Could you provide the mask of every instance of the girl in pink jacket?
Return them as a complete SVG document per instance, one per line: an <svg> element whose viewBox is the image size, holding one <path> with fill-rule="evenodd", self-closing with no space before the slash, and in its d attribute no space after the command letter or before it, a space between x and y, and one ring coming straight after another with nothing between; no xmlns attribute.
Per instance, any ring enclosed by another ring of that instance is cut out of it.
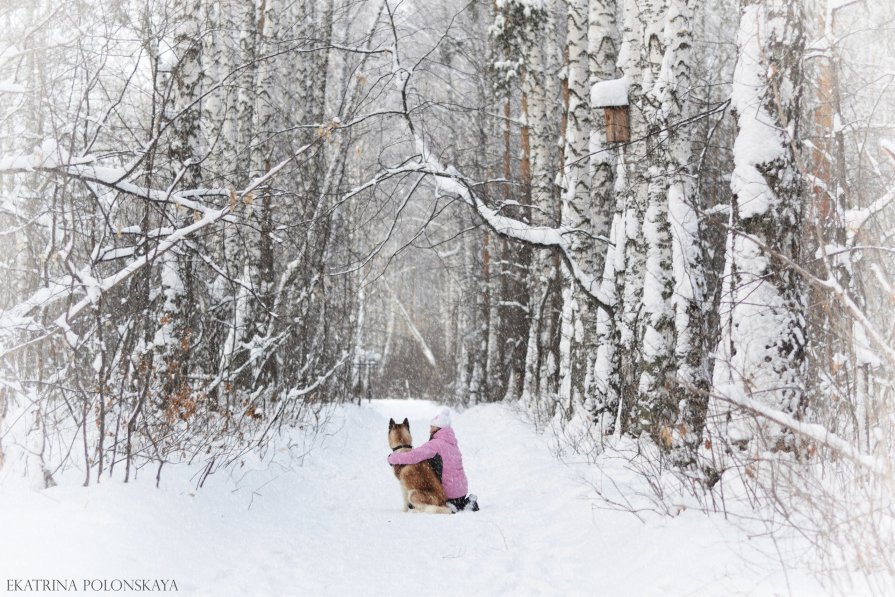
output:
<svg viewBox="0 0 895 597"><path fill-rule="evenodd" d="M432 464L443 485L449 507L455 511L466 510L475 511L479 509L476 496L472 494L467 496L468 486L467 479L464 471L462 458L455 435L451 426L449 409L445 408L431 420L429 441L409 451L392 453L388 458L389 465L405 465L416 464L426 460L435 460ZM439 459L441 467L439 472Z"/></svg>

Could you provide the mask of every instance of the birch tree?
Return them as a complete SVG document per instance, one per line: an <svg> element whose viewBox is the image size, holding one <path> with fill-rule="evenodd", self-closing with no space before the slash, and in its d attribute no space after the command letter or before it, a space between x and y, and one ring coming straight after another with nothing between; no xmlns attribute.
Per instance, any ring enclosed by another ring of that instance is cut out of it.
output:
<svg viewBox="0 0 895 597"><path fill-rule="evenodd" d="M588 2L581 0L571 0L567 7L567 116L564 155L561 219L562 224L582 231L569 243L575 258L587 272L593 272L596 266L597 245L591 238L591 216L595 208L591 200L588 152L591 127L590 111L588 107L589 87L588 21L589 17ZM584 400L587 359L584 348L594 346L591 337L594 331L586 298L581 296L576 284L568 275L563 279L559 353L559 401L567 416L571 414L573 401L580 402Z"/></svg>
<svg viewBox="0 0 895 597"><path fill-rule="evenodd" d="M667 9L665 2L648 2L639 4L627 3L623 6L622 39L618 60L628 91L631 108L631 138L639 141L625 149L622 158L624 174L615 190L623 196L614 239L625 247L615 249L621 253L614 261L616 303L615 338L617 342L610 357L617 360L610 367L618 371L617 426L638 435L641 430L658 431L657 423L667 416L668 398L663 398L673 332L670 328L671 262L670 233L667 220L667 182L661 173L664 162L662 146L658 137L661 127L657 115L653 89L659 77L665 52L662 33Z"/></svg>
<svg viewBox="0 0 895 597"><path fill-rule="evenodd" d="M802 183L793 144L799 130L799 111L802 87L800 58L804 42L802 7L797 4L767 0L741 2L740 27L737 37L739 52L732 97L738 124L731 189L733 193L725 261L721 335L713 382L715 393L747 396L799 418L804 411L805 342L804 291L801 280L787 262L799 260L799 234L802 222ZM739 419L731 423L727 433L731 442L747 442L755 436L747 421ZM792 440L780 428L765 437L776 447L792 447Z"/></svg>
<svg viewBox="0 0 895 597"><path fill-rule="evenodd" d="M592 228L595 235L606 235L608 243L604 251L597 250L600 257L594 261L595 273L600 274L600 290L615 308L619 308L619 295L617 289L617 271L623 270L624 244L618 235L624 233L622 217L623 204L616 196L616 190L624 190L624 174L616 181L617 153L606 141L605 123L599 109L593 109L589 161L591 177ZM614 431L620 396L619 331L615 318L603 310L598 310L594 322L595 346L590 353L593 360L591 375L587 389L588 394L584 404L587 415L595 424L598 434ZM589 83L592 90L596 84L616 79L619 36L616 15L618 8L614 0L602 0L589 2Z"/></svg>

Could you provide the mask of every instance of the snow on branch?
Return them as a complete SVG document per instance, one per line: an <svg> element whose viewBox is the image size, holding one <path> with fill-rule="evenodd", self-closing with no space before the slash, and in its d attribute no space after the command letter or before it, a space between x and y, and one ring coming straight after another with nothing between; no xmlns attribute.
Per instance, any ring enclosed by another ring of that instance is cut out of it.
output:
<svg viewBox="0 0 895 597"><path fill-rule="evenodd" d="M852 316L857 324L860 325L871 341L881 352L891 365L895 367L895 348L882 334L860 306L855 302L838 280L832 270L828 269L828 277L823 279L810 272L797 262L780 252L774 250L755 236L733 227L728 226L728 230L752 243L761 250L773 255L802 276L808 283L831 292L834 297ZM889 197L888 192L883 198Z"/></svg>
<svg viewBox="0 0 895 597"><path fill-rule="evenodd" d="M277 412L270 418L270 422L257 440L256 445L261 446L264 439L270 431L274 424L282 415L288 405L322 387L325 382L331 378L333 374L347 362L350 355L349 351L345 351L337 362L328 370L314 380L311 384L300 389L291 389L280 403Z"/></svg>
<svg viewBox="0 0 895 597"><path fill-rule="evenodd" d="M422 163L427 166L427 172L434 176L441 191L455 195L475 210L489 228L500 235L540 247L551 247L559 250L564 262L575 280L600 308L611 315L613 311L612 302L600 289L600 280L583 270L572 254L571 239L574 234L579 234L580 230L566 226L560 226L553 228L549 226L533 226L522 221L502 215L495 209L487 205L470 187L454 166L445 167L436 158L421 139L417 137L417 147L420 151Z"/></svg>
<svg viewBox="0 0 895 597"><path fill-rule="evenodd" d="M752 414L774 422L801 436L812 440L830 449L866 469L880 476L889 476L889 471L884 462L875 456L864 452L847 441L831 432L820 424L808 423L796 419L790 415L746 396L741 388L735 384L716 385L716 391L712 397L737 407Z"/></svg>
<svg viewBox="0 0 895 597"><path fill-rule="evenodd" d="M895 201L895 187L889 190L867 207L860 208L856 208L845 210L843 217L848 230L848 234L850 239L854 238L867 221L881 212ZM880 142L880 148L884 155L895 165L895 142L888 140L884 140Z"/></svg>
<svg viewBox="0 0 895 597"><path fill-rule="evenodd" d="M26 88L22 85L6 81L0 81L0 94L22 94L26 92Z"/></svg>
<svg viewBox="0 0 895 597"><path fill-rule="evenodd" d="M866 223L872 217L880 212L895 200L895 187L887 192L881 197L868 206L863 208L856 208L845 210L843 217L850 238L854 238L856 234Z"/></svg>
<svg viewBox="0 0 895 597"><path fill-rule="evenodd" d="M880 142L880 148L895 165L895 143L891 140L884 140Z"/></svg>
<svg viewBox="0 0 895 597"><path fill-rule="evenodd" d="M494 209L485 204L473 191L455 168L442 166L418 138L418 146L422 146L422 160L428 167L428 173L436 177L440 190L458 196L463 202L472 207L490 228L499 235L518 240L531 245L556 248L560 250L564 262L575 280L600 308L609 314L613 314L612 301L599 289L600 281L589 273L584 271L573 256L570 245L570 236L581 232L574 228L563 226L556 227L536 226L500 214Z"/></svg>
<svg viewBox="0 0 895 597"><path fill-rule="evenodd" d="M408 106L406 89L413 69L409 71L402 66L397 49L398 41L397 33L392 22L395 39L392 66L392 73L395 78L395 84L402 95L403 114L415 143L419 158L420 170L432 175L441 191L454 195L476 211L488 227L498 234L532 245L558 249L567 267L575 280L601 310L613 315L612 301L600 289L600 280L582 269L574 257L570 247L572 235L580 233L579 230L565 226L554 227L536 226L499 214L497 210L490 207L475 193L462 175L452 166L445 167L432 152L411 118ZM389 15L393 17L389 7Z"/></svg>
<svg viewBox="0 0 895 597"><path fill-rule="evenodd" d="M125 167L114 167L97 165L95 156L73 157L65 155L50 142L46 142L32 154L20 155L9 155L0 157L0 174L13 174L29 172L41 172L56 173L86 182L97 183L111 189L158 203L174 204L206 215L218 211L192 199L198 197L227 197L231 191L224 188L200 189L172 192L146 187L126 180L130 170ZM228 215L225 219L235 222L235 217ZM305 150L306 146L298 151Z"/></svg>
<svg viewBox="0 0 895 597"><path fill-rule="evenodd" d="M424 356L433 369L437 369L437 363L434 354L425 340L422 334L419 330L406 310L403 304L386 280L385 285L397 306L401 314L408 326L412 334L419 345Z"/></svg>
<svg viewBox="0 0 895 597"><path fill-rule="evenodd" d="M178 229L167 237L149 252L131 263L114 274L101 280L90 280L90 284L84 283L87 294L83 299L69 308L67 312L56 319L54 323L60 329L64 330L71 345L76 345L76 338L71 335L69 322L76 317L87 307L97 302L102 294L115 287L161 255L165 253L192 233L222 219L233 210L232 203L224 207L215 211L206 212L202 218L190 225Z"/></svg>
<svg viewBox="0 0 895 597"><path fill-rule="evenodd" d="M0 329L39 329L36 323L27 316L34 308L45 307L59 300L70 296L79 290L84 290L87 295L54 320L54 327L47 332L64 331L69 342L74 345L77 340L70 328L70 322L89 306L96 303L104 293L119 285L192 234L218 221L227 219L231 213L249 194L268 180L294 159L294 155L285 159L263 175L256 178L242 191L228 191L231 198L225 207L218 209L202 207L201 211L204 215L191 224L175 230L169 234L151 250L112 275L102 279L96 279L85 269L76 278L70 277L40 289L24 301L0 313ZM18 170L25 166L35 169L52 169L59 166L46 167L47 160L36 161L22 156L0 158L0 172ZM116 188L122 181L114 182L111 175L90 179ZM4 352L0 357L11 352L13 348ZM63 164L67 167L80 164ZM75 174L79 179L84 177Z"/></svg>

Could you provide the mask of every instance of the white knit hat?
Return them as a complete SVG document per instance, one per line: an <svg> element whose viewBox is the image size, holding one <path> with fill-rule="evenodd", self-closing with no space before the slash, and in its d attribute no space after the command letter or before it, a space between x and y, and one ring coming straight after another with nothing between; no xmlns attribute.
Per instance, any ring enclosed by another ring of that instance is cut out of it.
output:
<svg viewBox="0 0 895 597"><path fill-rule="evenodd" d="M431 425L435 427L441 428L450 427L451 425L450 410L446 407L431 420Z"/></svg>

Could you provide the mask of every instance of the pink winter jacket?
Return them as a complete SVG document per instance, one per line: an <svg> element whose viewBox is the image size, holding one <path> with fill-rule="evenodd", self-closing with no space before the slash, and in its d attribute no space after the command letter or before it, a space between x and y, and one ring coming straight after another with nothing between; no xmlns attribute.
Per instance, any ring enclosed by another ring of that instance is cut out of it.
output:
<svg viewBox="0 0 895 597"><path fill-rule="evenodd" d="M461 455L454 432L449 426L438 430L434 435L431 440L411 450L392 454L388 456L388 462L393 465L404 465L415 464L430 459L439 453L443 462L442 483L447 498L452 499L466 496L468 489L467 479L465 474Z"/></svg>

